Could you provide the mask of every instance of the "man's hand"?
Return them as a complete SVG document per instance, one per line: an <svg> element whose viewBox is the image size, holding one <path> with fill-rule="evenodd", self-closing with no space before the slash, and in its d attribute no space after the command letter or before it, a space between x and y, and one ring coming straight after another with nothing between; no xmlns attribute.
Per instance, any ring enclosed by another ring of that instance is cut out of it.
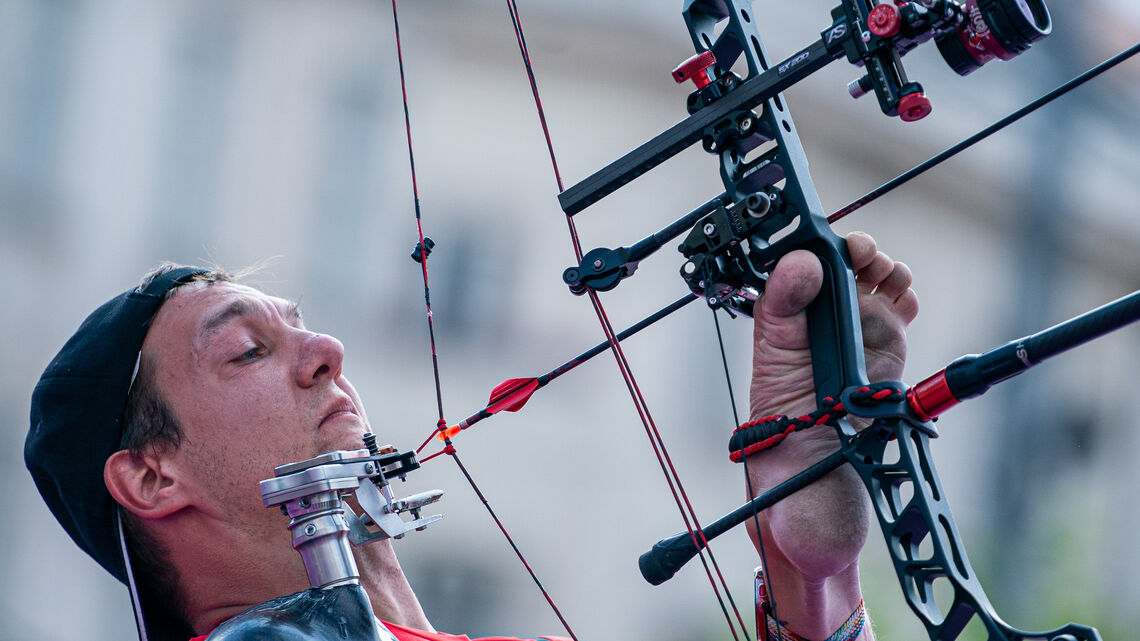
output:
<svg viewBox="0 0 1140 641"><path fill-rule="evenodd" d="M870 505L860 480L849 466L844 466L760 514L758 520L763 536L769 585L777 604L779 617L794 631L810 638L823 638L834 632L860 600L856 562L870 526ZM796 416L816 410L805 308L821 289L823 270L817 258L808 251L794 251L783 257L774 269L755 308L754 361L750 406L752 419L777 414ZM912 278L908 267L877 251L873 238L858 232L846 237L858 291L868 376L871 382L900 379L906 352L905 329L918 313L918 298L910 287ZM749 456L747 462L753 495L760 494L839 448L834 428L821 426L794 433L777 447ZM755 540L754 523L747 524Z"/></svg>

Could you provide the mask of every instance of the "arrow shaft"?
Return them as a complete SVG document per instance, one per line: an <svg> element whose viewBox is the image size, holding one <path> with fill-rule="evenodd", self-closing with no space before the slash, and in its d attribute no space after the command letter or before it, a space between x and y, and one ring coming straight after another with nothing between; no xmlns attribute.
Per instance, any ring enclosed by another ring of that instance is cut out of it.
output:
<svg viewBox="0 0 1140 641"><path fill-rule="evenodd" d="M689 293L617 334L618 341L624 340L678 310L684 307L698 298L695 294ZM604 341L592 348L546 373L533 379L538 383L536 390L543 387L548 383L591 359L609 348L609 341ZM494 407L497 403L492 401L484 408L459 422L456 427L463 430L497 413Z"/></svg>

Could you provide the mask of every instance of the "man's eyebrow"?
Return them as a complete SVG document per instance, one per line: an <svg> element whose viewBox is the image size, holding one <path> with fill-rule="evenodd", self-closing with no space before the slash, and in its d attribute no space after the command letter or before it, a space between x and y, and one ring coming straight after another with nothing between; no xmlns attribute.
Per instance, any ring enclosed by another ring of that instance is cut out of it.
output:
<svg viewBox="0 0 1140 641"><path fill-rule="evenodd" d="M285 318L292 325L299 327L303 327L304 323L303 316L300 307L300 302L292 300L286 300Z"/></svg>
<svg viewBox="0 0 1140 641"><path fill-rule="evenodd" d="M194 345L201 345L211 340L221 327L235 318L252 315L255 308L248 300L240 299L233 301L220 310L208 317L201 327L194 341Z"/></svg>
<svg viewBox="0 0 1140 641"><path fill-rule="evenodd" d="M200 329L194 341L194 345L202 345L208 343L220 330L227 323L236 318L256 315L259 311L258 306L245 299L239 299L233 301L225 307L208 317ZM303 328L303 318L298 301L286 301L283 312L286 322L295 327Z"/></svg>

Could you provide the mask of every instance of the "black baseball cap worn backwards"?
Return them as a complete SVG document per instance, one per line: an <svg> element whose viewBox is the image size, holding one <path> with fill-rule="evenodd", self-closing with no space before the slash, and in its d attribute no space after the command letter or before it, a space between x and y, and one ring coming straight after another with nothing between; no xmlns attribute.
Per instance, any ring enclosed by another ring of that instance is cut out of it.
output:
<svg viewBox="0 0 1140 641"><path fill-rule="evenodd" d="M152 321L170 290L208 271L197 267L178 267L160 274L143 287L128 290L93 311L50 363L33 389L29 430L24 449L25 462L38 489L54 516L78 545L121 582L133 586L119 532L116 505L103 483L104 462L120 448L125 410L142 345ZM146 638L144 627L140 620L140 636Z"/></svg>

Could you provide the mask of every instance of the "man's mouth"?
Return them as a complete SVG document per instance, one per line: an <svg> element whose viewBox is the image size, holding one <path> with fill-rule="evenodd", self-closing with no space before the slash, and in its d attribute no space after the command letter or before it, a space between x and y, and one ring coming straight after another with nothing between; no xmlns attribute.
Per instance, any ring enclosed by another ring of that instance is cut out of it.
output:
<svg viewBox="0 0 1140 641"><path fill-rule="evenodd" d="M348 399L344 399L331 407L322 420L319 427L322 427L331 420L334 420L346 415L357 416L357 412L354 404Z"/></svg>

